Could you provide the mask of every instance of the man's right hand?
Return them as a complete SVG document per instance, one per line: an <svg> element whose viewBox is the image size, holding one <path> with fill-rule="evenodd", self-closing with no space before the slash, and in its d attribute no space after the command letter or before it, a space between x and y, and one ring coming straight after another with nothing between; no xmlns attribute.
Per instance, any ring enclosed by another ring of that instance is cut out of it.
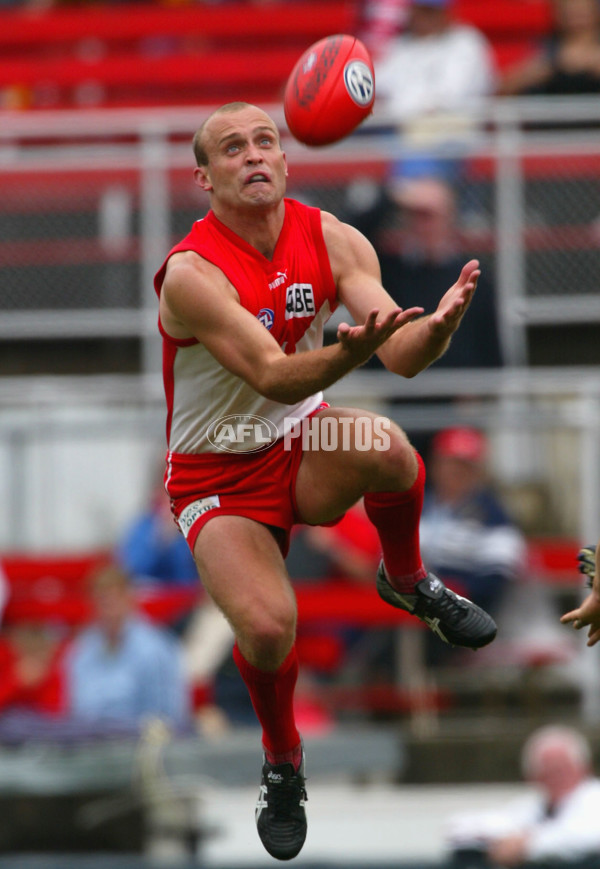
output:
<svg viewBox="0 0 600 869"><path fill-rule="evenodd" d="M424 313L423 308L414 307L406 310L397 308L386 314L382 320L378 322L379 309L372 309L362 325L351 326L343 321L339 326L337 332L338 341L352 356L360 364L366 362L376 351L383 344L404 325Z"/></svg>

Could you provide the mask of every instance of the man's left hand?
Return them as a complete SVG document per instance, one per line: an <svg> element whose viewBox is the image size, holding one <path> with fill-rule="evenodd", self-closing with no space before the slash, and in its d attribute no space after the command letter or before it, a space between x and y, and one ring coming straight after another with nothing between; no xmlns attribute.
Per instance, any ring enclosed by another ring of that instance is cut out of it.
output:
<svg viewBox="0 0 600 869"><path fill-rule="evenodd" d="M429 325L433 331L446 335L452 334L458 327L471 301L477 286L478 279L481 273L478 260L470 260L462 269L457 281L444 295L440 301L436 310L429 318Z"/></svg>

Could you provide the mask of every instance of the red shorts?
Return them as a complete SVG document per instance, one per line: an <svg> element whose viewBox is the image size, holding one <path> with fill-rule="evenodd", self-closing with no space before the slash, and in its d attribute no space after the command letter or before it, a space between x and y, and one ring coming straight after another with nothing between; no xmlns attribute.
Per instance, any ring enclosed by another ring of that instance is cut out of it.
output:
<svg viewBox="0 0 600 869"><path fill-rule="evenodd" d="M295 496L295 488L298 469L303 455L302 438L294 438L289 449L284 449L284 439L280 438L274 445L263 451L243 454L232 453L188 454L173 453L167 456L167 468L165 474L165 488L171 499L171 510L192 552L200 530L210 518L219 515L240 515L282 530L282 534L278 541L285 557L289 547L289 537L292 526L302 521L298 513ZM335 525L343 517L339 517L327 524ZM329 405L323 402L315 413Z"/></svg>

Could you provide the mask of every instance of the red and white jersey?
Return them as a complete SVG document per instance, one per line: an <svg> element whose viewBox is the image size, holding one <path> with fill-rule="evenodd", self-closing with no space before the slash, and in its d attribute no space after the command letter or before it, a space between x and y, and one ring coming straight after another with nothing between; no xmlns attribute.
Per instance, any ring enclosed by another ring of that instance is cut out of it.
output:
<svg viewBox="0 0 600 869"><path fill-rule="evenodd" d="M284 223L271 261L218 220L212 211L194 224L190 233L172 249L154 279L155 291L160 295L169 256L181 251L194 251L220 269L238 292L241 304L268 329L287 355L321 347L323 343L323 327L337 305L337 294L322 230L320 210L286 198ZM295 419L301 419L314 411L323 400L320 392L294 405L286 405L263 397L244 381L221 366L204 345L195 339L177 340L167 335L159 319L159 328L163 337L163 375L168 410L167 421L168 450L173 453L204 453L218 451L211 436L220 420L232 418L253 420L258 417L266 421L273 440L286 434ZM264 445L264 428L252 437L252 426L247 426L244 437L232 447L233 451L253 451Z"/></svg>

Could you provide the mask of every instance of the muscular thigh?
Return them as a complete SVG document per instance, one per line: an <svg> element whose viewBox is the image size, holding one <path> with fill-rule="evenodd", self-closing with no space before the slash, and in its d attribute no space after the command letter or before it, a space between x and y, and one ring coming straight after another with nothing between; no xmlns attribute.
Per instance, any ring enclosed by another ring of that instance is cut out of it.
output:
<svg viewBox="0 0 600 869"><path fill-rule="evenodd" d="M244 636L248 631L256 629L257 623L280 620L287 623L295 619L295 598L290 584L282 555L276 540L266 526L245 517L223 515L212 518L200 531L194 547L194 555L204 587L228 619L237 635Z"/></svg>
<svg viewBox="0 0 600 869"><path fill-rule="evenodd" d="M310 437L305 438L305 448L297 477L295 494L298 511L303 521L313 524L327 522L339 516L367 492L384 491L403 491L411 486L416 476L417 468L414 452L404 432L394 423L383 416L353 408L326 408L314 417L315 425Z"/></svg>

